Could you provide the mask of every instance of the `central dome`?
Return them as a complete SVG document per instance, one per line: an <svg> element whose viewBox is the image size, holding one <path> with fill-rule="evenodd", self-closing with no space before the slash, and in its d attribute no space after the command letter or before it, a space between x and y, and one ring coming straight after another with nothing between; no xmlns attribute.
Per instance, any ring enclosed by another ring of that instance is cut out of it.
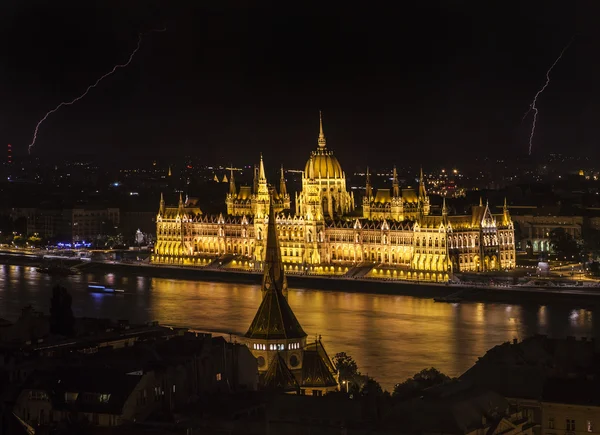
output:
<svg viewBox="0 0 600 435"><path fill-rule="evenodd" d="M319 148L318 150L312 152L312 157L307 162L305 166L305 174L310 174L310 164L313 163L314 177L317 178L343 178L343 172L340 164L336 157L334 156L332 151L329 151L323 148Z"/></svg>
<svg viewBox="0 0 600 435"><path fill-rule="evenodd" d="M316 179L339 178L343 178L343 172L340 164L332 151L328 151L326 147L326 140L323 129L322 113L319 111L320 123L320 128L318 140L318 146L317 150L311 153L311 157L307 162L305 166L305 174L310 177L311 175ZM313 166L313 171L311 174L311 162Z"/></svg>

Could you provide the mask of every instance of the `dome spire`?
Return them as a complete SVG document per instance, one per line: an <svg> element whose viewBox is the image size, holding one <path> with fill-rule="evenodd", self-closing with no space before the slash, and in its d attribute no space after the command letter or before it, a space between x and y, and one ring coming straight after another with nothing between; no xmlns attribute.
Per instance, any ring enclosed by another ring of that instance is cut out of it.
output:
<svg viewBox="0 0 600 435"><path fill-rule="evenodd" d="M322 113L323 112L319 111L320 123L320 130L318 140L318 144L319 148L325 148L326 146L326 139L324 133L323 126Z"/></svg>

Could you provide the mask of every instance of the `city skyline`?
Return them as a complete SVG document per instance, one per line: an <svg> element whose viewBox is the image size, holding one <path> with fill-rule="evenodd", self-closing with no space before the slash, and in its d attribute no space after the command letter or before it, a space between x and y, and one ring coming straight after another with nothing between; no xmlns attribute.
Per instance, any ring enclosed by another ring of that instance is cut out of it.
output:
<svg viewBox="0 0 600 435"><path fill-rule="evenodd" d="M374 163L418 158L424 149L434 157L447 154L457 156L527 154L531 122L521 119L544 80L547 69L574 34L576 40L553 71L552 82L538 101L540 111L533 156L568 149L581 154L594 153L597 134L593 123L594 101L593 76L599 65L584 54L598 43L598 32L590 26L593 4L584 1L565 6L546 2L539 10L536 3L484 6L464 1L405 6L399 15L384 9L348 10L329 5L312 8L217 6L177 7L163 3L75 7L68 1L47 10L45 21L42 5L28 8L15 3L5 5L5 35L15 42L0 52L5 61L0 78L11 85L0 107L7 114L0 128L0 136L13 145L14 155L24 155L38 119L62 101L72 99L116 64L124 62L137 42L137 33L166 27L169 31L147 37L131 65L106 80L75 107L63 108L42 126L36 153L41 156L64 152L112 153L133 157L141 153L202 155L217 161L232 154L249 160L262 151L287 165L305 155L315 141L318 111L323 110L328 140L345 165L356 166L358 149Z"/></svg>

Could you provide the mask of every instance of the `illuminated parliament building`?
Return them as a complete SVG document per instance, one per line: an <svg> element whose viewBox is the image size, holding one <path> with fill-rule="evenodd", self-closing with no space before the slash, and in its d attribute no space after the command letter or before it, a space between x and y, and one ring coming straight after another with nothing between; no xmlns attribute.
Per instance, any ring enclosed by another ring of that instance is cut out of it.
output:
<svg viewBox="0 0 600 435"><path fill-rule="evenodd" d="M403 279L425 281L448 281L454 272L481 272L515 268L515 244L513 223L505 202L502 213L492 214L488 203L473 206L469 215L449 215L444 198L441 214L432 214L425 180L421 170L418 189L401 188L394 168L392 188L374 190L367 170L365 195L359 202L347 188L346 175L334 154L327 146L321 117L317 148L311 154L302 173L302 189L294 195L294 213L282 167L278 189L271 187L267 182L262 154L251 186L237 186L232 170L228 181L230 185L225 199L226 213L208 215L203 213L197 199L179 199L178 206L167 206L161 196L157 222L157 240L152 258L152 263L262 271L265 256L266 236L271 200L274 208L284 270L289 274L319 274L388 279Z"/></svg>

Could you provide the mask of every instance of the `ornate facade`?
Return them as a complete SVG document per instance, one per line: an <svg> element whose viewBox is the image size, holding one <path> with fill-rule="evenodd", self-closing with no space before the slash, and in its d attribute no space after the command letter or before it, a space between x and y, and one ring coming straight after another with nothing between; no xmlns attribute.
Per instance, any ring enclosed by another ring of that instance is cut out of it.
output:
<svg viewBox="0 0 600 435"><path fill-rule="evenodd" d="M433 215L422 172L420 176L418 190L400 187L395 169L392 188L374 191L368 174L361 214L355 211L354 195L347 190L345 174L333 152L327 149L321 117L317 150L311 153L302 176L302 192L296 193L295 214L292 210L282 167L279 190L270 192L261 155L252 186L237 186L232 172L229 178L230 188L226 198L227 214L204 215L195 199L180 200L177 207L166 207L162 197L157 218L157 241L152 259L153 263L254 270L261 270L264 261L269 207L273 201L284 269L289 273L343 275L349 277L363 276L386 279L406 279L424 281L447 281L454 272L476 272L514 269L516 256L513 223L505 203L502 214L492 214L487 203L472 207L471 213L463 216L448 215L445 201L440 215Z"/></svg>

